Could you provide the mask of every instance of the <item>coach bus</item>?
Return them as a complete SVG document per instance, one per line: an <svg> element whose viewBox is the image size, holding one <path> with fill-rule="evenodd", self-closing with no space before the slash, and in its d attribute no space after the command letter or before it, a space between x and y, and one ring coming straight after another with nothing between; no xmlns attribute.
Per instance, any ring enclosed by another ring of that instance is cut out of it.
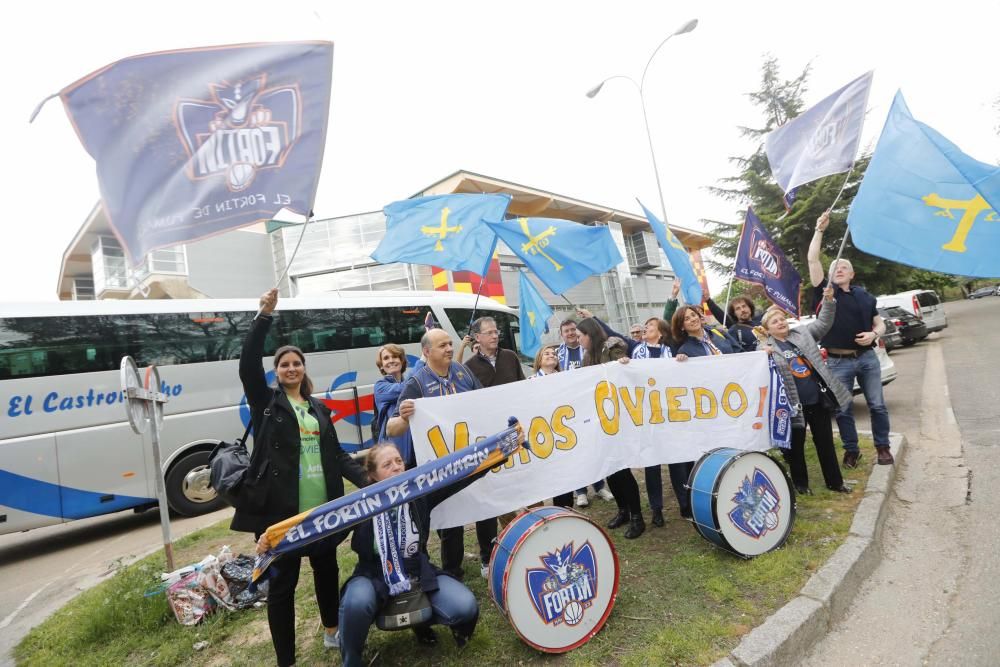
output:
<svg viewBox="0 0 1000 667"><path fill-rule="evenodd" d="M238 376L238 357L258 305L256 300L83 301L0 305L0 535L127 509L144 510L156 504L149 432L136 436L128 424L120 383L120 361L129 354L140 368L156 363L160 373L162 392L168 396L160 442L168 503L176 514L197 515L223 506L207 483L205 469L209 453L219 440L232 440L241 435L250 415ZM266 355L287 343L299 346L306 354L317 397L330 406L341 445L350 452L370 445L377 347L390 342L403 345L412 364L417 358L427 312L458 341L468 330L475 300L473 295L436 292L368 292L281 300L266 343ZM484 297L478 301L478 313L494 316L501 332L501 345L517 352L518 322L515 311Z"/></svg>

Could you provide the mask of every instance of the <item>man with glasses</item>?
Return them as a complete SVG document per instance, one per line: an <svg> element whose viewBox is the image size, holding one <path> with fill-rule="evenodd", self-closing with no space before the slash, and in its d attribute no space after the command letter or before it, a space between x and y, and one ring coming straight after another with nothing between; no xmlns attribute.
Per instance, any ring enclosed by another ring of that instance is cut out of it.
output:
<svg viewBox="0 0 1000 667"><path fill-rule="evenodd" d="M639 324L633 324L630 328L629 334L632 340L636 341L640 341L643 339L644 327Z"/></svg>

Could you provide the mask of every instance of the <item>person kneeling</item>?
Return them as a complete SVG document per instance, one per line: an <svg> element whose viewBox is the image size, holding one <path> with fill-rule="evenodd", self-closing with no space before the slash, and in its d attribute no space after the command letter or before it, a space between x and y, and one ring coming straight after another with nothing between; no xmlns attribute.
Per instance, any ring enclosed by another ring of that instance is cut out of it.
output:
<svg viewBox="0 0 1000 667"><path fill-rule="evenodd" d="M358 564L343 589L340 614L341 652L344 667L363 665L362 655L369 629L389 599L418 588L426 595L432 612L429 622L413 627L419 642L430 646L436 643L436 637L430 625L439 624L449 626L460 649L470 640L478 621L479 607L476 598L466 586L431 563L427 551L431 509L486 474L487 470L438 491L383 513L355 528L350 546L358 554ZM404 473L405 463L393 443L379 443L370 449L365 460L365 467L373 483Z"/></svg>

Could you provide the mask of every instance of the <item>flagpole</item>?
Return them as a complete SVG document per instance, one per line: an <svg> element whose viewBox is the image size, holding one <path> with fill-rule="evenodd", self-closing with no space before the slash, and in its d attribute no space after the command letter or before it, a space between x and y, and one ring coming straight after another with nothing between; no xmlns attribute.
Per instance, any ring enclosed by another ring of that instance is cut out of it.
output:
<svg viewBox="0 0 1000 667"><path fill-rule="evenodd" d="M735 276L735 269L742 243L742 238L745 230L746 220L746 215L743 223L742 224L736 250L733 269L731 273L727 289L726 300L726 307L724 311L724 316L722 326L725 327L728 314L732 283Z"/></svg>
<svg viewBox="0 0 1000 667"><path fill-rule="evenodd" d="M304 223L298 240L292 254L286 262L286 265L280 276L277 280L274 289L278 289L281 283L289 272L292 263L298 251L304 236L307 226L314 216L314 212L310 210ZM255 315L254 319L260 316L263 307L260 307Z"/></svg>
<svg viewBox="0 0 1000 667"><path fill-rule="evenodd" d="M847 173L843 183L834 200L828 209L832 215L832 210L839 200L849 180L855 166L858 157L856 157ZM845 222L845 232L840 245L836 258L830 266L829 272L831 276L840 260L850 231ZM828 280L829 284L833 280Z"/></svg>

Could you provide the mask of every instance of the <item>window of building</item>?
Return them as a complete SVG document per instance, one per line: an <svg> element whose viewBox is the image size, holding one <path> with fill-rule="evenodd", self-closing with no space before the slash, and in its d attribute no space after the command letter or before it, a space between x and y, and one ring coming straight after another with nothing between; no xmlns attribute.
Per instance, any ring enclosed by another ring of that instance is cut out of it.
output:
<svg viewBox="0 0 1000 667"><path fill-rule="evenodd" d="M74 278L72 285L72 300L95 300L94 280L91 278Z"/></svg>
<svg viewBox="0 0 1000 667"><path fill-rule="evenodd" d="M128 289L128 271L124 252L116 238L112 236L99 236L93 243L91 247L92 267L95 292L100 293L109 289Z"/></svg>

